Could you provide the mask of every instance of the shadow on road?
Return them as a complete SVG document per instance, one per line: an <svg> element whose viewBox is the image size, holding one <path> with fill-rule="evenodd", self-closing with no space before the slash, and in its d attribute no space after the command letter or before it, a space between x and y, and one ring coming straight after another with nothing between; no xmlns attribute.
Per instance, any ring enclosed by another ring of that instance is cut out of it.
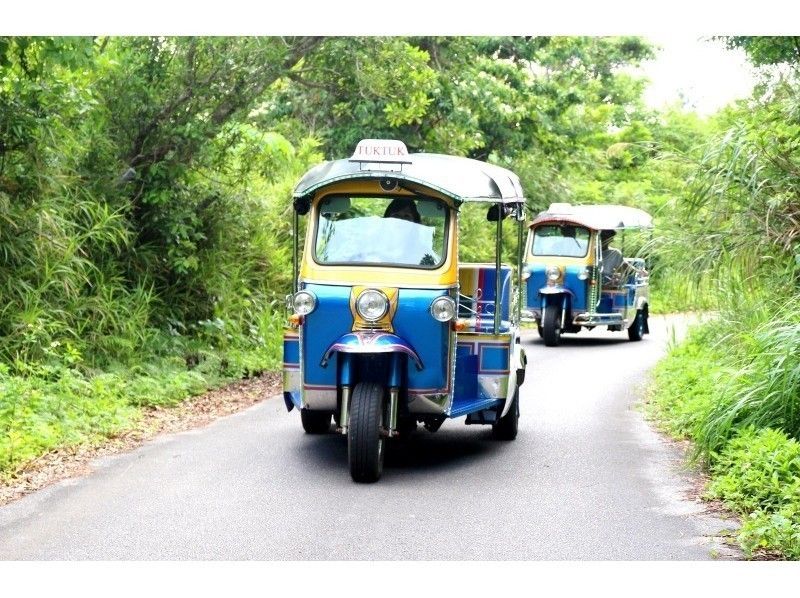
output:
<svg viewBox="0 0 800 598"><path fill-rule="evenodd" d="M416 473L435 472L468 466L483 467L484 460L510 447L510 443L493 440L490 426L465 426L462 419L450 423L453 429L443 429L433 434L425 430L421 426L406 439L393 439L387 443L384 466L384 476L390 475L394 471L408 471ZM339 469L347 467L347 438L338 434L330 433L322 436L306 436L301 443L301 459L322 469Z"/></svg>
<svg viewBox="0 0 800 598"><path fill-rule="evenodd" d="M527 339L523 339L523 343L532 346L539 346L549 350L561 347L586 347L607 346L632 343L628 338L609 336L608 338L586 337L582 337L578 335L562 335L560 341L560 345L555 347L545 347L544 340L537 337Z"/></svg>

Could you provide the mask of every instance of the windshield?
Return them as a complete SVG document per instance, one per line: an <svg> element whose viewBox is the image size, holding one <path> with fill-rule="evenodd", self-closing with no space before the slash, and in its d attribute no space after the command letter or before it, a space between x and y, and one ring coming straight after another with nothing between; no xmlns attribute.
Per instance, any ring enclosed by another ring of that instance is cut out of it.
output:
<svg viewBox="0 0 800 598"><path fill-rule="evenodd" d="M588 251L590 233L588 229L572 225L543 225L535 228L531 252L533 256L541 256L584 257Z"/></svg>
<svg viewBox="0 0 800 598"><path fill-rule="evenodd" d="M335 195L324 198L319 204L315 252L316 261L321 264L377 264L415 267L433 269L442 265L445 259L448 210L446 203L436 199L415 197L363 197Z"/></svg>

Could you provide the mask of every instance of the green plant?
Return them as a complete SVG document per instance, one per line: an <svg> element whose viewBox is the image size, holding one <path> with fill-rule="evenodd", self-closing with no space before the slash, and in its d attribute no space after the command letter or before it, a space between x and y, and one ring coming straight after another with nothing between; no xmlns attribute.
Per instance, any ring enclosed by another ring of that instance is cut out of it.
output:
<svg viewBox="0 0 800 598"><path fill-rule="evenodd" d="M800 299L795 298L788 301L773 313L764 316L764 320L739 329L730 330L721 335L719 342L735 349L726 356L732 374L724 392L719 392L713 408L707 413L697 436L701 448L708 453L718 450L738 429L750 426L778 429L795 438L800 438Z"/></svg>
<svg viewBox="0 0 800 598"><path fill-rule="evenodd" d="M800 443L781 432L767 428L758 429L752 426L741 430L725 447L715 460L711 468L714 478L709 487L709 496L722 499L730 508L743 515L744 520L740 535L743 546L751 552L757 549L780 550L787 558L800 558Z"/></svg>

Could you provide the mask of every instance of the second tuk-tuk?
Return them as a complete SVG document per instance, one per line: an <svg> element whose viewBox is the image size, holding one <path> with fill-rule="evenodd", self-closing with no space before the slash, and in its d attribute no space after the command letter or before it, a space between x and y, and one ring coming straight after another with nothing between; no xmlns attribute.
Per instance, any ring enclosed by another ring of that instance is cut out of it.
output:
<svg viewBox="0 0 800 598"><path fill-rule="evenodd" d="M649 331L649 277L644 258L623 256L622 252L611 245L618 232L652 229L652 217L644 211L633 207L614 205L587 205L575 206L563 203L554 203L531 222L525 253L525 319L535 321L546 346L557 346L560 342L562 332L578 332L584 327L589 329L605 324L611 332L627 329L629 340L638 341Z"/></svg>
<svg viewBox="0 0 800 598"><path fill-rule="evenodd" d="M420 421L432 433L448 418L466 417L466 424L490 424L495 437L512 441L518 433L519 387L524 379L526 361L519 337L521 272L501 263L500 244L504 219L511 215L518 223L518 259L523 245L524 197L517 175L507 169L466 158L434 154L409 154L403 142L392 140L363 140L350 158L325 162L306 173L294 190L294 291L286 300L291 314L284 336L284 398L288 411L297 408L307 434L329 433L333 417L337 431L347 436L349 468L354 481L375 482L382 474L386 440L412 432ZM465 202L484 202L497 235L494 264L459 264L458 211ZM304 254L298 265L298 225L300 215L308 215Z"/></svg>

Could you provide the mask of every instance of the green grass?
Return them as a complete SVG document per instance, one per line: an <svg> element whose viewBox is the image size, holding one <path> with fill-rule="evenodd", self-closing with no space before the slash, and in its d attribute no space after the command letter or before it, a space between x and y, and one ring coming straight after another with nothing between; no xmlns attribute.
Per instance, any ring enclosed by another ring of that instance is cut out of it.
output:
<svg viewBox="0 0 800 598"><path fill-rule="evenodd" d="M741 313L727 311L719 318L692 329L684 342L672 348L666 358L656 367L646 412L664 429L674 436L691 439L695 445L694 456L708 467L711 477L708 493L710 497L718 498L742 517L743 525L738 535L740 544L751 557L763 551L790 559L800 559L800 429L800 312L796 298L772 308L739 306Z"/></svg>
<svg viewBox="0 0 800 598"><path fill-rule="evenodd" d="M725 384L727 372L721 361L722 349L713 344L713 322L691 329L685 342L671 348L666 359L662 360L654 369L651 400L647 406L648 413L660 422L663 428L672 435L681 438L694 438L708 413L712 410L719 386Z"/></svg>
<svg viewBox="0 0 800 598"><path fill-rule="evenodd" d="M276 343L272 339L268 344L246 348L213 349L195 344L188 367L186 357L154 358L134 365L118 365L102 371L88 370L79 363L56 362L52 364L25 365L22 372L12 372L9 367L0 364L0 479L10 479L28 463L51 450L98 442L134 428L144 409L151 407L169 407L228 382L277 367Z"/></svg>
<svg viewBox="0 0 800 598"><path fill-rule="evenodd" d="M695 279L682 272L669 271L653 273L650 282L650 314L664 314L691 311L711 311L716 309L717 303L709 289L700 286Z"/></svg>
<svg viewBox="0 0 800 598"><path fill-rule="evenodd" d="M800 559L800 443L781 432L768 428L757 430L753 427L744 429L726 445L711 467L713 477L708 492L709 496L723 500L727 506L742 516L743 524L739 534L739 541L750 556L758 549L782 554L788 559Z"/></svg>
<svg viewBox="0 0 800 598"><path fill-rule="evenodd" d="M750 427L779 429L796 438L800 437L800 322L789 321L800 317L794 314L786 319L783 314L778 314L753 328L725 336L723 340L725 344L735 344L738 349L729 356L732 371L727 391L720 394L697 436L706 452L718 451L739 429Z"/></svg>

